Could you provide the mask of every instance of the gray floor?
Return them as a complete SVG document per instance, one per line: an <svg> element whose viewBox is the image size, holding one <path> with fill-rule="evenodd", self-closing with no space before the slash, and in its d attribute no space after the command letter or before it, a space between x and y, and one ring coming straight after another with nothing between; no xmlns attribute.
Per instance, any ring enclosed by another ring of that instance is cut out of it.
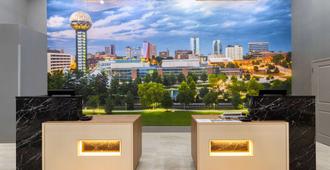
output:
<svg viewBox="0 0 330 170"><path fill-rule="evenodd" d="M155 132L151 133L143 133L143 152L142 156L138 170L194 170L193 163L190 154L190 133L185 132L175 133L168 133ZM0 170L15 170L15 144L0 144ZM317 143L317 170L330 170L330 147Z"/></svg>

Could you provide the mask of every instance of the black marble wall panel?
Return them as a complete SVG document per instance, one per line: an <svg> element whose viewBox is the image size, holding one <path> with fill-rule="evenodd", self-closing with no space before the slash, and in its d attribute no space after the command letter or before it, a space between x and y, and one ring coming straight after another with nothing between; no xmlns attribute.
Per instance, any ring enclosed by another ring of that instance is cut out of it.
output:
<svg viewBox="0 0 330 170"><path fill-rule="evenodd" d="M41 158L42 154L42 138L41 133L42 123L48 121L59 121L74 120L78 120L82 112L82 98L78 96L74 97L54 97L42 96L38 97L17 97L16 100L16 170L42 170L42 162Z"/></svg>
<svg viewBox="0 0 330 170"><path fill-rule="evenodd" d="M310 96L289 96L285 97L267 96L258 96L250 97L249 103L249 107L250 115L253 120L285 120L289 122L290 164L290 170L316 170L316 162L315 139L315 98Z"/></svg>

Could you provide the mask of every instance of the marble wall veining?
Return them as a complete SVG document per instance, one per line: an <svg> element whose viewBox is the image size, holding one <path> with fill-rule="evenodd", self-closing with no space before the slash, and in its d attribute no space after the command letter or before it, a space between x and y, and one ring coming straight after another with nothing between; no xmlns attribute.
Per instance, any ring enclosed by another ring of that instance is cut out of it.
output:
<svg viewBox="0 0 330 170"><path fill-rule="evenodd" d="M253 120L285 120L289 122L289 128L290 170L316 170L315 131L315 97L309 96L288 96L284 97L268 96L254 96L250 98L249 103L249 107L250 115Z"/></svg>
<svg viewBox="0 0 330 170"><path fill-rule="evenodd" d="M82 98L78 96L72 97L54 97L42 96L38 97L17 97L16 100L16 170L42 170L41 154L42 156L42 137L41 133L42 123L48 121L57 121L78 120L82 113Z"/></svg>

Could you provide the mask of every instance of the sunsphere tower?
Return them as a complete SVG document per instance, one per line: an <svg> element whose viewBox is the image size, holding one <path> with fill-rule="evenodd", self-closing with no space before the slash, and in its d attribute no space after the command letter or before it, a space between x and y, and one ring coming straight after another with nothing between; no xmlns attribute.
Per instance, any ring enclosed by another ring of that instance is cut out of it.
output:
<svg viewBox="0 0 330 170"><path fill-rule="evenodd" d="M92 24L92 20L90 16L87 13L80 11L76 12L74 12L70 17L71 26L76 32L76 56L77 70L81 71L84 73L88 72L87 71L87 31L91 28Z"/></svg>

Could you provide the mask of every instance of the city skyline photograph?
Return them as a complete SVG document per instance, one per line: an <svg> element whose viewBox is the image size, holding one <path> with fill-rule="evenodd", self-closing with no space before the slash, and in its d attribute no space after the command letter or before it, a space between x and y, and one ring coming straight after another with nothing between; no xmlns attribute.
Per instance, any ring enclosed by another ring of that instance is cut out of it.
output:
<svg viewBox="0 0 330 170"><path fill-rule="evenodd" d="M48 47L51 49L62 49L67 53L75 55L76 35L70 24L70 16L77 11L82 11L91 16L92 24L91 28L87 31L88 45L87 52L92 53L104 51L106 46L113 44L116 46L116 55L125 56L125 47L129 46L133 48L142 47L144 40L156 45L157 52L168 50L173 57L175 50L191 50L190 42L190 38L194 36L199 36L200 53L204 55L212 54L212 42L215 40L220 40L224 51L225 46L238 44L243 46L245 55L248 51L248 42L260 41L269 42L269 50L274 51L291 51L291 2L286 0L261 0L250 2L203 2L191 0L164 0L160 1L152 0L140 0L142 1L128 0L118 1L116 0L106 1L106 4L81 2L80 0L70 0L71 2L60 0L49 0L48 5L48 19L47 23L48 31Z"/></svg>
<svg viewBox="0 0 330 170"><path fill-rule="evenodd" d="M292 78L291 29L291 1L285 0L225 1L168 0L87 0L49 0L48 7L48 43L49 47L47 55L48 63L48 89L74 89L78 94L83 96L84 111L86 115L124 113L128 110L132 114L144 112L153 119L149 125L189 125L191 114L217 113L231 111L246 112L249 101L249 96L258 96L261 90L281 90L282 93L291 94ZM203 111L195 113L195 109ZM157 120L166 120L161 123Z"/></svg>

